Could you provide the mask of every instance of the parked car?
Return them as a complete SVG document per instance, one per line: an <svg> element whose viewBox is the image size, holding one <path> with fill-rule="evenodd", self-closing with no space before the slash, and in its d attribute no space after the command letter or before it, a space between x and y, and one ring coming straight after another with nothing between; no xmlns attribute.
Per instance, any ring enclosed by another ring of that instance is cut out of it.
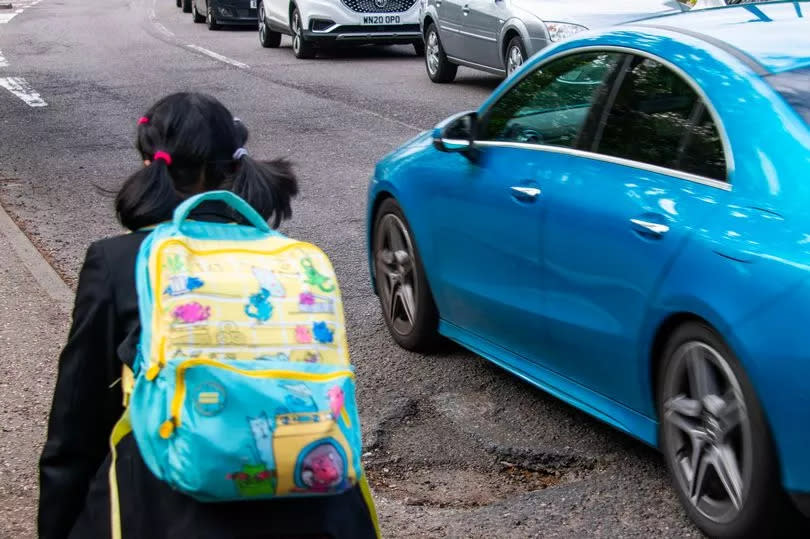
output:
<svg viewBox="0 0 810 539"><path fill-rule="evenodd" d="M780 0L694 0L690 2L687 0L685 3L691 6L692 9L703 9L717 7L723 7L729 5L748 4L775 1L782 1Z"/></svg>
<svg viewBox="0 0 810 539"><path fill-rule="evenodd" d="M657 14L680 12L684 7L676 0L614 0L610 1L526 0L422 0L419 18L426 45L426 71L431 80L438 83L453 82L459 65L461 65L501 75L510 75L529 57L550 44L566 38L584 30L612 25Z"/></svg>
<svg viewBox="0 0 810 539"><path fill-rule="evenodd" d="M577 36L544 51L507 79L477 111L455 115L382 159L370 183L368 206L369 263L387 327L397 344L412 350L430 349L439 335L454 340L542 389L661 450L686 513L710 537L764 537L764 531L790 521L779 516L794 511L785 494L810 515L810 332L810 61L810 2L783 2L687 12Z"/></svg>
<svg viewBox="0 0 810 539"><path fill-rule="evenodd" d="M263 47L275 48L279 46L283 34L293 36L293 53L298 58L315 58L319 48L342 45L356 45L375 44L379 45L402 44L412 44L418 56L424 54L424 47L419 27L417 0L337 0L330 2L315 0L259 0L258 13L260 41Z"/></svg>
<svg viewBox="0 0 810 539"><path fill-rule="evenodd" d="M191 4L191 10L194 22L199 23L205 22L210 30L217 30L224 25L255 25L257 18L257 0L189 0Z"/></svg>

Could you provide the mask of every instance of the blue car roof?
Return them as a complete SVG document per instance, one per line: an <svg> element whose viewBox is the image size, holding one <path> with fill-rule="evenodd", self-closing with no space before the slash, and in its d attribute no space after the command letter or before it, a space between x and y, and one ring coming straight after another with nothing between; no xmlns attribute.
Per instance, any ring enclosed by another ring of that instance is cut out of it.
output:
<svg viewBox="0 0 810 539"><path fill-rule="evenodd" d="M720 41L751 57L767 71L774 73L786 71L810 65L810 1L784 1L778 2L755 3L692 11L644 19L636 24L673 28L692 35L699 34L716 43Z"/></svg>

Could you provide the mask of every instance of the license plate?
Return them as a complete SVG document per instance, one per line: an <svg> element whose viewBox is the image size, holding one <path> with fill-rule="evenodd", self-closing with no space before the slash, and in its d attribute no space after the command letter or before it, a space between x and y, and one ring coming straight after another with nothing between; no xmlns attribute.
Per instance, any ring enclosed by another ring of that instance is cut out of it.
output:
<svg viewBox="0 0 810 539"><path fill-rule="evenodd" d="M369 15L367 16L363 16L361 21L363 25L384 25L401 24L401 16L397 15Z"/></svg>
<svg viewBox="0 0 810 539"><path fill-rule="evenodd" d="M250 9L256 9L257 5L257 0L250 0Z"/></svg>

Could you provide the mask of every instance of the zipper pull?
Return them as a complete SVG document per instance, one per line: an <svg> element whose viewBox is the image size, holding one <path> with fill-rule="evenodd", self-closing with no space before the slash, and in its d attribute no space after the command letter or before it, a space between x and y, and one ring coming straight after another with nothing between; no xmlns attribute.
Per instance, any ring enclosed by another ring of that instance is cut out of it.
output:
<svg viewBox="0 0 810 539"><path fill-rule="evenodd" d="M149 381L153 380L157 377L161 370L162 366L159 364L153 364L149 368L145 374L145 378Z"/></svg>
<svg viewBox="0 0 810 539"><path fill-rule="evenodd" d="M161 438L166 439L170 438L173 434L176 428L177 423L175 418L171 416L171 418L161 424L159 428L159 434Z"/></svg>

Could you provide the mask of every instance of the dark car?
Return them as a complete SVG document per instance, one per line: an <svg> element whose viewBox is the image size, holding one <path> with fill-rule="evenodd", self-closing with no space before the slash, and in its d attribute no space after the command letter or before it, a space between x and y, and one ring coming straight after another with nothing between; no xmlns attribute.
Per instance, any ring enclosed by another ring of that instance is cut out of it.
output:
<svg viewBox="0 0 810 539"><path fill-rule="evenodd" d="M224 25L256 26L257 17L257 0L177 0L183 2L183 10L192 13L194 22L199 23L205 22L210 30L217 30Z"/></svg>

